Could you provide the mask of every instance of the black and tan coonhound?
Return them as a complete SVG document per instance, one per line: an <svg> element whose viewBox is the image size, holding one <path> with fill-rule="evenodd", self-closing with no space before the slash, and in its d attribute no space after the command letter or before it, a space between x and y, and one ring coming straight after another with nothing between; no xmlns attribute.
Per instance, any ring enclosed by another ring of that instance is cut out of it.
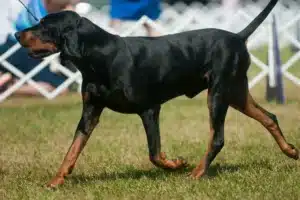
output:
<svg viewBox="0 0 300 200"><path fill-rule="evenodd" d="M122 37L108 33L87 19L71 11L65 11L48 15L41 20L39 24L15 34L21 45L29 50L29 54L35 58L42 58L60 52L62 64L66 66L75 66L81 73L83 78L82 91L83 109L81 118L77 128L73 142L57 174L47 185L51 188L63 183L66 175L70 174L80 153L84 147L97 123L104 108L127 114L138 114L141 118L146 133L149 151L150 161L158 167L166 169L178 169L186 166L186 162L180 158L173 160L167 158L161 151L159 120L160 109L162 104L176 97L183 95L192 98L204 90L208 88L208 104L210 120L210 139L207 150L200 162L190 175L194 178L199 178L205 174L211 163L224 146L224 124L227 111L230 106L261 123L273 136L283 153L290 157L295 159L299 158L298 150L292 145L287 143L281 131L275 115L270 113L258 105L251 96L248 89L247 71L250 65L250 57L245 43L247 39L265 19L276 4L278 0L271 0L263 11L243 30L237 34L219 29L206 29L190 31L153 38L149 37Z"/></svg>

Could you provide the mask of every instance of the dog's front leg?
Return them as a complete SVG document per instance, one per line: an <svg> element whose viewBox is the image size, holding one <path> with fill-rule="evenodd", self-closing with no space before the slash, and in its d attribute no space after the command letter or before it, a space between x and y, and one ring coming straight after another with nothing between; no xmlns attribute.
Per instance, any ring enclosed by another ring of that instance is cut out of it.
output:
<svg viewBox="0 0 300 200"><path fill-rule="evenodd" d="M91 134L93 130L96 126L98 122L103 109L103 107L93 103L90 99L90 94L86 92L83 96L83 109L81 119L76 130L74 138L72 143L56 175L46 186L50 188L53 188L64 183L64 177L71 173L75 165L77 159L79 155L83 149Z"/></svg>
<svg viewBox="0 0 300 200"><path fill-rule="evenodd" d="M159 120L160 106L156 106L155 108L149 109L141 113L140 116L142 120L146 133L147 137L149 153L150 161L156 166L165 169L178 169L187 166L187 162L183 159L182 158L178 158L173 160L170 160L166 159L166 154L162 152L161 151L161 144L160 135Z"/></svg>

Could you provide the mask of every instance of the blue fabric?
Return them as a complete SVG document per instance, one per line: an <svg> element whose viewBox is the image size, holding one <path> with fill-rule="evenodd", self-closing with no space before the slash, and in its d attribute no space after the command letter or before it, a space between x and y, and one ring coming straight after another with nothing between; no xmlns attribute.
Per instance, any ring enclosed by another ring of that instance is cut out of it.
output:
<svg viewBox="0 0 300 200"><path fill-rule="evenodd" d="M110 0L111 1L110 3L111 7L110 12L111 18L115 19L128 20L136 20L140 19L143 15L145 15L150 18L150 19L155 20L159 17L160 13L160 0Z"/></svg>
<svg viewBox="0 0 300 200"><path fill-rule="evenodd" d="M15 22L14 23L15 29L18 31L20 31L35 25L38 23L32 15L24 8L23 8L19 14ZM28 4L27 5L28 8L31 12L35 16L40 20L41 19L48 14L48 13L44 5L43 0L30 0ZM10 39L12 39L16 41L14 37L15 36L10 36Z"/></svg>

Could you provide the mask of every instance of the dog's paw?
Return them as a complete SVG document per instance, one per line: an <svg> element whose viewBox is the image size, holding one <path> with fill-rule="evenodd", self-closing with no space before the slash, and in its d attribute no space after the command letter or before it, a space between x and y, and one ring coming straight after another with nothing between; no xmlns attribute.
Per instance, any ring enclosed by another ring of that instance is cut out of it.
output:
<svg viewBox="0 0 300 200"><path fill-rule="evenodd" d="M298 160L300 155L299 156L299 151L294 145L290 144L288 144L289 146L289 148L283 150L283 151L287 156L296 160Z"/></svg>
<svg viewBox="0 0 300 200"><path fill-rule="evenodd" d="M204 176L205 176L206 172L206 170L198 168L197 166L196 168L192 170L193 171L189 173L188 176L190 178L194 180L197 180Z"/></svg>
<svg viewBox="0 0 300 200"><path fill-rule="evenodd" d="M46 188L49 189L55 189L60 185L64 184L64 178L62 177L54 177L52 180L47 183Z"/></svg>
<svg viewBox="0 0 300 200"><path fill-rule="evenodd" d="M188 162L184 159L181 157L176 158L178 159L174 159L170 160L166 158L166 155L163 151L159 156L154 158L150 158L151 162L158 167L168 170L176 170L186 168L188 166Z"/></svg>
<svg viewBox="0 0 300 200"><path fill-rule="evenodd" d="M176 158L177 159L171 160L176 164L177 168L178 169L185 168L189 166L188 162L187 161L187 160L180 156Z"/></svg>

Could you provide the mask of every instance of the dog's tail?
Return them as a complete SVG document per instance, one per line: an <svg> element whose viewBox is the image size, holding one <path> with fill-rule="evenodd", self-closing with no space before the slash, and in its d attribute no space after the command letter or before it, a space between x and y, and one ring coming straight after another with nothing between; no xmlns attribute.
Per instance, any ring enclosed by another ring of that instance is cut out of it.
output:
<svg viewBox="0 0 300 200"><path fill-rule="evenodd" d="M270 1L263 11L244 29L240 32L237 34L240 36L246 41L250 35L254 32L265 19L274 7L278 1L279 0L270 0Z"/></svg>

